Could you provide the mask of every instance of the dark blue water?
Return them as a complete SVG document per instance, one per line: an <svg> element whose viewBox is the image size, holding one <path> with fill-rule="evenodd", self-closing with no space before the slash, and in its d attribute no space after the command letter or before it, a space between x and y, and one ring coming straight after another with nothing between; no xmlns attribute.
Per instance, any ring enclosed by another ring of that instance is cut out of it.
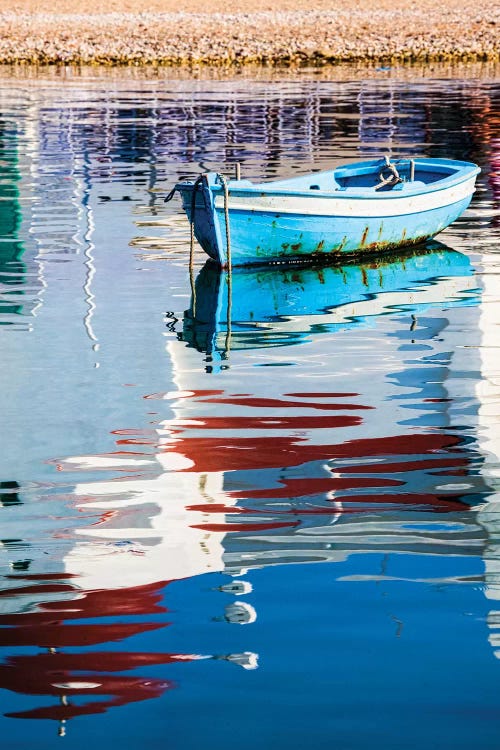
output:
<svg viewBox="0 0 500 750"><path fill-rule="evenodd" d="M499 516L500 394L499 309L500 91L495 67L449 69L260 73L228 77L94 71L30 74L4 71L0 80L0 412L2 423L0 459L0 729L8 749L67 747L271 748L498 748L500 741L500 531ZM198 248L194 273L188 271L189 229L178 202L162 203L177 177L241 162L244 176L257 179L304 173L380 153L468 159L483 169L471 207L459 221L418 252L356 266L238 271L228 278L208 265Z"/></svg>

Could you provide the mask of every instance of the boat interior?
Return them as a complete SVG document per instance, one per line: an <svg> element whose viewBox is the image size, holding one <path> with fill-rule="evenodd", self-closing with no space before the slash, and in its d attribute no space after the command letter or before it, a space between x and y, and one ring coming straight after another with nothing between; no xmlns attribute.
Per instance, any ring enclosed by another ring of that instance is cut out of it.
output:
<svg viewBox="0 0 500 750"><path fill-rule="evenodd" d="M471 167L468 163L442 159L426 159L422 160L404 159L390 160L385 158L381 160L346 165L330 171L315 173L269 183L262 183L253 187L285 191L302 192L313 190L330 193L347 191L351 194L371 192L403 191L408 192L418 191L430 185L457 175L467 167Z"/></svg>

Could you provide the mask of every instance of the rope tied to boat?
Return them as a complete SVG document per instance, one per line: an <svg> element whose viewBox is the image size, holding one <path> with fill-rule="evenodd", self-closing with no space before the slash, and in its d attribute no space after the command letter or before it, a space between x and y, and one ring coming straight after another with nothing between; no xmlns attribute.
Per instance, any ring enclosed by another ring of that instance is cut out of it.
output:
<svg viewBox="0 0 500 750"><path fill-rule="evenodd" d="M177 190L177 186L174 186L173 188L164 199L164 201L165 203L170 202L173 198Z"/></svg>
<svg viewBox="0 0 500 750"><path fill-rule="evenodd" d="M223 188L223 204L225 221L226 243L226 263L228 271L227 279L228 289L227 322L227 328L225 348L226 354L230 351L231 337L232 292L232 269L231 246L229 215L229 191L226 177L218 172L217 177Z"/></svg>
<svg viewBox="0 0 500 750"><path fill-rule="evenodd" d="M380 181L375 187L376 191L386 186L393 186L403 181L402 180L394 163L391 162L388 155L384 155L384 163L379 172L378 177Z"/></svg>
<svg viewBox="0 0 500 750"><path fill-rule="evenodd" d="M218 173L217 177L223 188L223 203L225 222L227 267L231 271L231 241L230 236L229 213L229 192L227 178L222 174Z"/></svg>

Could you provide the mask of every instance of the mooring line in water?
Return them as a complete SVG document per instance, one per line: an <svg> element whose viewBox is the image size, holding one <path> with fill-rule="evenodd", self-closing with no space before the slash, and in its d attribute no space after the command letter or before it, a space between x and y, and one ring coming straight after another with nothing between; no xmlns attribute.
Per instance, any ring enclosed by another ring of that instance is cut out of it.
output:
<svg viewBox="0 0 500 750"><path fill-rule="evenodd" d="M189 270L190 286L191 290L192 306L192 316L194 321L196 317L196 291L194 278L194 274L192 266L190 264Z"/></svg>
<svg viewBox="0 0 500 750"><path fill-rule="evenodd" d="M227 328L225 344L225 353L227 357L230 353L231 341L231 326L232 304L232 278L231 269L229 266L227 280L228 288L227 292L228 296L227 309Z"/></svg>
<svg viewBox="0 0 500 750"><path fill-rule="evenodd" d="M227 328L225 344L225 355L228 356L231 344L231 324L232 302L232 269L231 246L229 218L229 191L226 177L218 172L217 177L222 185L224 197L224 210L226 237L226 250L228 295L227 312Z"/></svg>

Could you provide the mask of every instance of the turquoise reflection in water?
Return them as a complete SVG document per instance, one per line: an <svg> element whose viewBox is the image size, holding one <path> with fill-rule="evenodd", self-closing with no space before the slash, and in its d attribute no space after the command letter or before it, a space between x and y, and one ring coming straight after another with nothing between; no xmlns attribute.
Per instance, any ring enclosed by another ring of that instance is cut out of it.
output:
<svg viewBox="0 0 500 750"><path fill-rule="evenodd" d="M440 243L430 242L412 252L398 256L376 258L370 262L323 266L263 267L256 270L236 268L232 273L220 270L209 261L198 275L192 287L191 305L185 316L184 339L213 358L227 358L232 349L288 345L310 340L310 335L375 324L377 316L406 311L415 316L437 303L455 305L477 304L478 289L469 259L463 254L450 250ZM416 328L416 317L412 317L411 329Z"/></svg>
<svg viewBox="0 0 500 750"><path fill-rule="evenodd" d="M0 162L1 166L0 181L0 291L1 295L0 308L0 325L12 325L16 315L23 314L23 288L26 283L26 266L22 260L23 250L23 244L18 238L18 232L21 220L21 212L18 200L19 193L18 184L20 176L17 165L18 159L18 148L15 130L9 133L4 122L0 122Z"/></svg>

